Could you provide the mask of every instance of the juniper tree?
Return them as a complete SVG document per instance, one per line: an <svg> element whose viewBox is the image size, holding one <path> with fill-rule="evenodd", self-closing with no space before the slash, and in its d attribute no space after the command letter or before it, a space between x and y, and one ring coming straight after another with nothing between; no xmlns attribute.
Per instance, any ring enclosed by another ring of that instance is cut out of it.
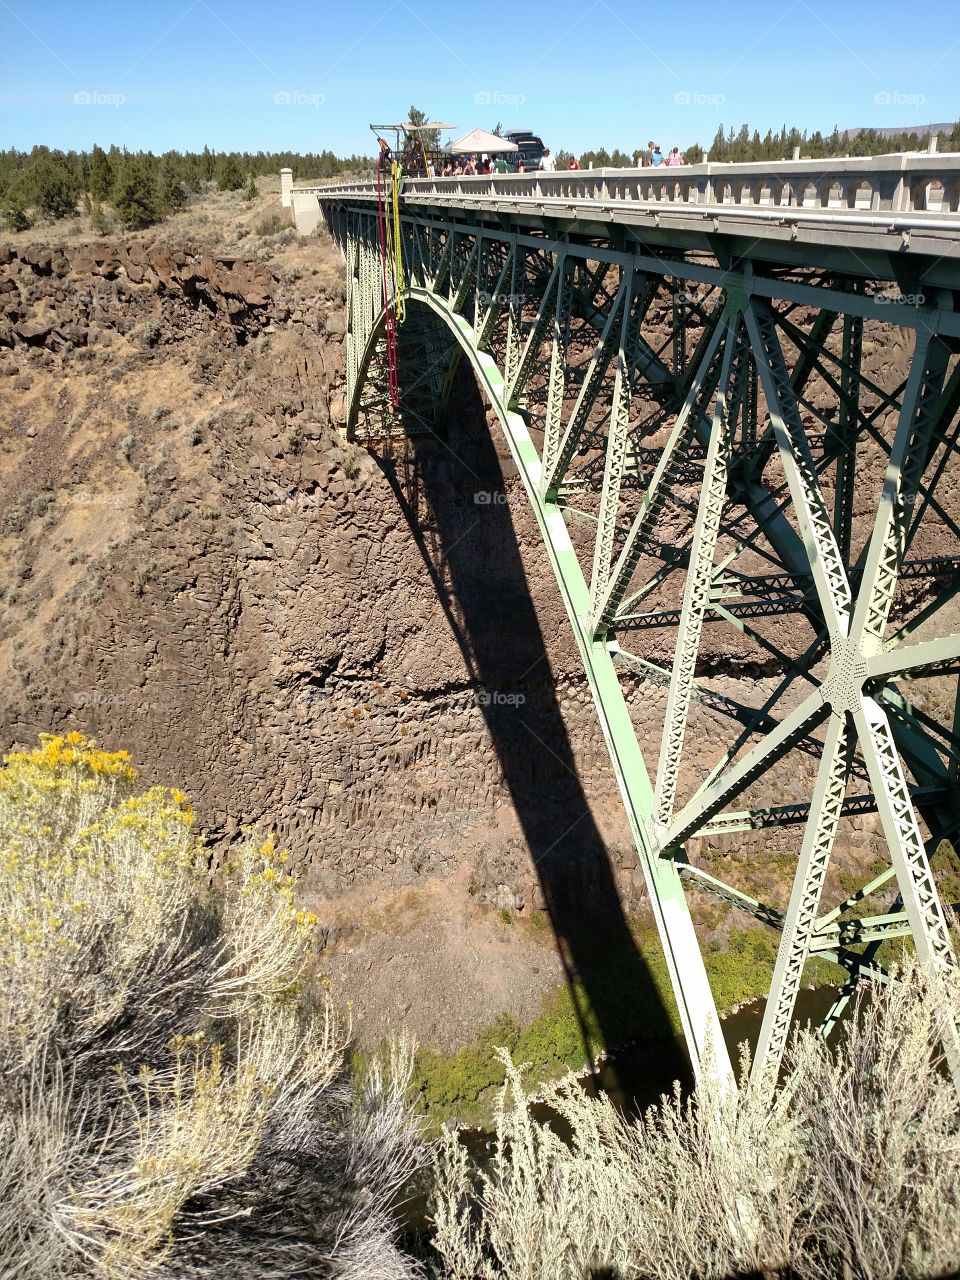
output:
<svg viewBox="0 0 960 1280"><path fill-rule="evenodd" d="M221 191L228 190L239 190L243 184L243 173L236 155L231 152L223 155L217 165L216 174L217 183Z"/></svg>
<svg viewBox="0 0 960 1280"><path fill-rule="evenodd" d="M41 213L53 219L60 219L75 213L80 185L61 155L54 153L48 153L38 157L26 172L25 181L32 202Z"/></svg>
<svg viewBox="0 0 960 1280"><path fill-rule="evenodd" d="M92 202L108 200L114 181L113 170L107 155L99 145L94 145L90 158L88 184L88 191Z"/></svg>
<svg viewBox="0 0 960 1280"><path fill-rule="evenodd" d="M125 228L132 229L146 227L160 220L163 212L153 176L144 159L139 156L127 154L123 159L114 185L112 202L118 219Z"/></svg>
<svg viewBox="0 0 960 1280"><path fill-rule="evenodd" d="M160 162L158 183L159 189L159 201L165 212L174 212L183 207L187 199L182 176L182 159L177 152L166 152Z"/></svg>

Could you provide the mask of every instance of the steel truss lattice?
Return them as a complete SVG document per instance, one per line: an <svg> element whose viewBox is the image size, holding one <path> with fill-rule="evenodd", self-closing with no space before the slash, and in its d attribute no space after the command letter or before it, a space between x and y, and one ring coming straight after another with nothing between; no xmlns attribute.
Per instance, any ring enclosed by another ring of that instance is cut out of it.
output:
<svg viewBox="0 0 960 1280"><path fill-rule="evenodd" d="M375 206L359 197L320 202L347 261L349 436L372 444L400 433L441 431L455 368L466 357L502 426L532 507L572 625L643 867L693 1065L733 1078L686 893L706 892L782 933L753 1070L762 1088L776 1081L807 959L828 956L849 975L825 1025L832 1026L860 980L885 977L877 949L905 936L934 965L954 963L948 927L930 864L931 852L958 827L960 637L954 630L959 583L960 279L915 307L877 290L877 271L786 261L782 267L743 251L653 248L612 228L607 238L557 224L504 226L509 220L411 207L401 215L409 317L400 332L401 408L391 410L383 338L384 304ZM717 874L710 841L770 831L793 861L792 891L779 908ZM833 904L823 902L840 824L876 814L889 865ZM723 628L733 649L765 672L751 704L711 674ZM885 387L865 356L895 328L913 335L907 377ZM637 692L663 700L660 743L637 738ZM687 757L705 736L722 744L706 771ZM798 774L809 781L809 800L777 795L783 779ZM956 1030L944 1047L960 1080Z"/></svg>

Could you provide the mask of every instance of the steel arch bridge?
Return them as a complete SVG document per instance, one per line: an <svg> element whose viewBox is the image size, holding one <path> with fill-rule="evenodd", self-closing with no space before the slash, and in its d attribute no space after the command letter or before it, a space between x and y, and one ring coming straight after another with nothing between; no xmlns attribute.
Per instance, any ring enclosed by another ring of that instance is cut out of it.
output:
<svg viewBox="0 0 960 1280"><path fill-rule="evenodd" d="M946 211L859 213L854 199L831 211L826 183L820 211L805 218L802 202L760 218L764 174L738 188L753 195L749 209L642 191L613 194L603 176L406 182L399 208L406 320L398 329L400 405L391 404L384 317L399 301L382 268L376 183L318 188L321 212L347 260L347 436L370 444L417 432L442 433L454 372L467 359L506 436L569 616L643 868L694 1070L732 1073L686 897L700 890L780 931L781 937L753 1070L761 1088L775 1084L807 958L828 956L848 974L822 1030L832 1027L860 981L884 978L890 940L907 939L935 966L954 963L947 918L931 868L931 854L960 823L960 453L960 217L954 211L958 156L945 167ZM711 840L738 834L787 853L793 878L789 900L776 907L704 866ZM874 814L886 849L883 865L826 898L828 868L842 822ZM764 674L746 694L716 676L716 654L725 646ZM637 694L661 700L661 741L637 735ZM960 1047L955 1027L944 1044L959 1081ZM710 767L700 765L704 743L717 744ZM893 361L888 377L877 371L877 351ZM796 777L810 781L807 794L795 797Z"/></svg>

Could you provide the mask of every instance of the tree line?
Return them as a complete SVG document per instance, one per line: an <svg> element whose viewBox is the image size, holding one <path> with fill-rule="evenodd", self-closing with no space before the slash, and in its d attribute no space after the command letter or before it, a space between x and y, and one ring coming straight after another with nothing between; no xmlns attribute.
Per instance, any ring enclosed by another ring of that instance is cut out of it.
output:
<svg viewBox="0 0 960 1280"><path fill-rule="evenodd" d="M361 156L339 157L327 149L318 153L270 152L216 152L205 146L202 152L131 152L113 145L106 150L96 144L90 151L59 151L38 145L28 152L11 149L0 152L0 214L7 231L25 230L37 216L55 220L74 215L82 203L98 232L106 228L103 206L108 203L120 224L129 230L149 226L181 208L190 196L214 182L222 190L239 190L245 187L248 198L256 196L255 178L290 167L296 179L322 179L367 169L371 161Z"/></svg>
<svg viewBox="0 0 960 1280"><path fill-rule="evenodd" d="M862 157L927 149L931 138L930 132L906 131L890 135L873 128L856 131L841 131L836 125L831 133L824 135L819 130L810 133L785 125L776 133L768 129L764 137L744 123L737 132L732 126L726 131L721 123L708 149L710 161L727 162L749 162L790 159L795 148L799 147L801 156L818 159L848 156ZM940 134L938 142L939 149L946 151L960 150L960 122L947 134ZM693 162L692 153L696 152L699 159L703 159L704 149L695 143L687 152L687 160Z"/></svg>
<svg viewBox="0 0 960 1280"><path fill-rule="evenodd" d="M30 151L0 150L0 218L8 231L24 230L36 216L56 220L76 214L81 204L99 233L107 228L103 206L107 203L124 229L138 229L157 222L184 206L190 196L214 182L222 190L245 190L250 200L256 196L255 178L290 167L296 180L329 179L345 173L368 172L373 162L365 156L338 157L329 149L316 153L274 152L217 152L205 146L202 152L131 152L113 145L105 150L96 144L90 151L60 151L37 145ZM710 161L743 163L789 159L796 148L812 159L925 150L930 141L930 132L904 131L890 137L878 130L811 132L788 126L763 134L744 123L738 130L720 125L707 150L696 141L684 150L687 163L700 163L708 153ZM602 147L581 153L579 167L629 168L637 162L637 154ZM960 121L939 137L940 150L960 151ZM556 157L558 168L567 168L574 154L560 148Z"/></svg>
<svg viewBox="0 0 960 1280"><path fill-rule="evenodd" d="M857 131L842 131L836 126L830 134L784 126L775 132L769 128L763 136L745 122L738 130L732 126L728 129L721 123L708 148L696 142L682 150L687 163L701 163L708 155L711 162L753 162L786 160L792 157L795 148L799 147L801 156L817 159L851 156L870 156L928 149L931 132L905 131L889 136L874 128ZM578 157L580 168L629 168L635 165L642 146L629 155L618 148L610 151L603 147L586 151ZM947 133L940 133L938 145L940 151L960 151L960 121ZM567 168L575 153L560 148L556 155L557 168Z"/></svg>

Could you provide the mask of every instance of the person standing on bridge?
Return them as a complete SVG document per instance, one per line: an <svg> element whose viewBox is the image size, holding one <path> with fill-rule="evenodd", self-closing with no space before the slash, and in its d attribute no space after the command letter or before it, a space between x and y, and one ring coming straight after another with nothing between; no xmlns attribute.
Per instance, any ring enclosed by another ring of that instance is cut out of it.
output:
<svg viewBox="0 0 960 1280"><path fill-rule="evenodd" d="M641 158L641 165L645 167L650 167L654 163L653 159L655 144L652 140L648 142L647 147Z"/></svg>
<svg viewBox="0 0 960 1280"><path fill-rule="evenodd" d="M540 170L546 172L554 172L556 168L555 160L549 148L545 147L540 162Z"/></svg>
<svg viewBox="0 0 960 1280"><path fill-rule="evenodd" d="M652 165L655 167L662 165L664 160L659 144L654 144L651 160Z"/></svg>
<svg viewBox="0 0 960 1280"><path fill-rule="evenodd" d="M672 167L685 165L685 161L683 155L679 153L679 149L675 146L666 158L666 164Z"/></svg>

